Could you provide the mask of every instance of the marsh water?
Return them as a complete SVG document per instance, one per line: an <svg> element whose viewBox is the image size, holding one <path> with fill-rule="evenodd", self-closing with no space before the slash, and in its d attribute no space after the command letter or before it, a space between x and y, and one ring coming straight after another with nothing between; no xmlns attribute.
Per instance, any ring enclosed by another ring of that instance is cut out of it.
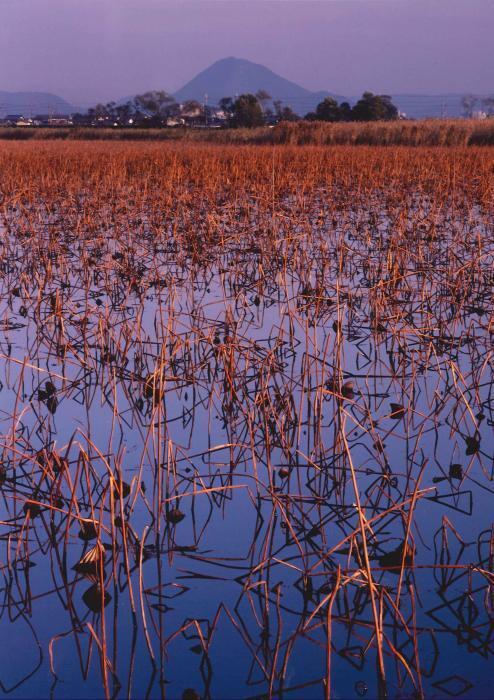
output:
<svg viewBox="0 0 494 700"><path fill-rule="evenodd" d="M479 207L452 206L431 218L426 197L413 204L404 256L393 242L393 221L375 199L336 214L321 192L302 224L280 217L275 233L264 232L253 202L239 231L230 210L223 223L224 237L197 250L177 242L177 221L165 221L159 237L146 226L146 210L117 237L111 226L74 233L62 209L42 218L34 231L14 206L3 224L0 246L0 339L1 531L0 686L2 697L117 698L323 698L330 665L331 697L492 697L494 636L493 423L493 223ZM379 669L375 608L383 651L386 691Z"/></svg>

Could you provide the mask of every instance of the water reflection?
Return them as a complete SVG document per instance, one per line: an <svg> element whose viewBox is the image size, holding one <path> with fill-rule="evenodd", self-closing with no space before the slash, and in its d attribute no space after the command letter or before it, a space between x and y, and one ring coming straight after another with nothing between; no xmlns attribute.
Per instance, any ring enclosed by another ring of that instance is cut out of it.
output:
<svg viewBox="0 0 494 700"><path fill-rule="evenodd" d="M290 218L277 221L276 244L260 231L268 216L252 200L238 201L233 212L223 203L216 212L222 237L200 246L186 240L186 224L174 218L158 234L147 211L135 212L126 235L101 217L76 230L77 206L42 220L32 238L33 213L10 209L1 244L1 411L2 575L1 636L4 641L0 688L8 696L224 698L237 697L324 697L329 676L334 697L420 697L424 695L488 697L492 650L494 532L490 512L493 472L492 294L494 249L486 212L470 204L442 209L431 224L426 197L410 203L403 236L395 236L396 219L376 196L335 212L317 192L302 211L289 201Z"/></svg>

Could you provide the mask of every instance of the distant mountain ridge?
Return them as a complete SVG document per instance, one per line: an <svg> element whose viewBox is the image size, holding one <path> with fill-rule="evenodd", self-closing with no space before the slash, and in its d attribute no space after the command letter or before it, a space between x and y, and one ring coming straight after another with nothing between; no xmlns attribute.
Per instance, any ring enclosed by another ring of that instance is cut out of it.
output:
<svg viewBox="0 0 494 700"><path fill-rule="evenodd" d="M338 102L347 101L354 104L361 96L344 97L325 90L311 91L275 73L265 66L240 58L228 57L217 61L201 72L172 95L179 102L190 100L196 100L202 103L207 99L209 106L217 105L222 97L232 97L244 93L255 93L260 90L266 90L271 96L272 100L281 100L284 106L290 106L300 117L313 110L327 96L334 97ZM0 119L9 114L21 114L27 117L39 114L59 113L70 114L81 110L57 95L44 92L12 92L0 91ZM462 94L445 94L431 95L409 94L391 94L394 104L410 118L419 119L429 117L459 117L463 115ZM129 97L116 103L121 104L133 98Z"/></svg>
<svg viewBox="0 0 494 700"><path fill-rule="evenodd" d="M37 114L47 114L51 113L64 114L70 114L78 110L72 105L62 98L51 93L39 92L14 92L0 91L0 118L4 118L7 114L20 114L26 117L34 116Z"/></svg>
<svg viewBox="0 0 494 700"><path fill-rule="evenodd" d="M217 104L222 97L232 97L247 92L255 94L259 89L266 90L274 100L280 99L284 105L288 105L301 116L314 109L326 96L334 97L338 102L347 101L354 105L361 95L346 97L327 91L311 91L278 75L263 65L239 58L229 57L217 61L200 73L173 94L179 102L193 99L203 102L206 94L209 105ZM409 117L417 119L432 117L459 117L463 115L462 94L448 94L426 95L404 93L391 95L394 104Z"/></svg>
<svg viewBox="0 0 494 700"><path fill-rule="evenodd" d="M180 102L193 99L203 102L206 94L209 105L213 105L218 103L222 97L232 97L245 93L255 93L259 90L266 90L271 96L272 100L281 100L284 105L289 105L296 112L302 115L314 109L325 97L332 96L340 101L346 98L326 91L313 92L289 80L278 75L264 66L244 59L229 57L217 61L201 72L179 90L174 93L174 97Z"/></svg>

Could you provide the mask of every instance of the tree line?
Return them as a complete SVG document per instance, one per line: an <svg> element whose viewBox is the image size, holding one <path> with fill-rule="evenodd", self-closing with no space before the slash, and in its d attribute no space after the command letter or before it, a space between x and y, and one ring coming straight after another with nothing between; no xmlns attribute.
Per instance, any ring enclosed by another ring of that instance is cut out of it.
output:
<svg viewBox="0 0 494 700"><path fill-rule="evenodd" d="M389 95L376 95L366 91L353 107L347 102L338 103L333 97L327 97L318 104L315 110L301 117L288 105L284 105L281 100L273 100L267 91L261 90L254 94L242 94L236 97L224 97L219 102L218 107L213 107L190 100L179 105L171 95L163 91L149 91L124 103L110 102L106 104L99 104L88 110L86 114L77 114L73 116L74 123L80 125L113 125L117 126L130 125L155 127L185 125L223 126L235 128L250 128L273 124L285 121L297 121L302 120L331 122L393 120L400 116Z"/></svg>
<svg viewBox="0 0 494 700"><path fill-rule="evenodd" d="M319 103L314 111L306 114L303 119L310 121L341 122L348 121L372 121L397 119L399 115L398 110L388 95L376 95L366 91L353 107L347 102L338 103L333 97L327 97ZM271 99L268 93L261 91L254 95L250 94L240 95L235 101L230 98L224 98L220 101L220 105L227 113L231 126L246 127L259 126L268 121L273 119L277 122L284 121L297 121L303 118L294 112L290 106L283 106L282 102L278 100L272 102L274 110L265 106Z"/></svg>
<svg viewBox="0 0 494 700"><path fill-rule="evenodd" d="M186 123L194 118L207 116L208 110L196 100L190 100L181 104L177 103L173 96L164 91L149 91L122 103L111 102L104 104L100 103L88 109L86 113L78 113L73 115L74 124L79 125L96 126L100 125L104 126L113 125L117 126L130 125L156 127L165 126L169 122L175 120L179 123L181 119Z"/></svg>

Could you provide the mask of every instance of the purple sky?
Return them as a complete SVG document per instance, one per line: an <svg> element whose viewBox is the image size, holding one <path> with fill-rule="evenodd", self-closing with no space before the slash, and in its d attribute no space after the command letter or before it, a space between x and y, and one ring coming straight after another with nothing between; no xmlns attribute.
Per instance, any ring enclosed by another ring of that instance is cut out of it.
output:
<svg viewBox="0 0 494 700"><path fill-rule="evenodd" d="M232 55L253 60L310 89L326 89L344 95L360 94L364 89L397 94L401 92L424 93L467 92L494 93L494 0L248 0L0 0L0 90L49 90L79 105L119 98L156 87L173 91L215 60Z"/></svg>

